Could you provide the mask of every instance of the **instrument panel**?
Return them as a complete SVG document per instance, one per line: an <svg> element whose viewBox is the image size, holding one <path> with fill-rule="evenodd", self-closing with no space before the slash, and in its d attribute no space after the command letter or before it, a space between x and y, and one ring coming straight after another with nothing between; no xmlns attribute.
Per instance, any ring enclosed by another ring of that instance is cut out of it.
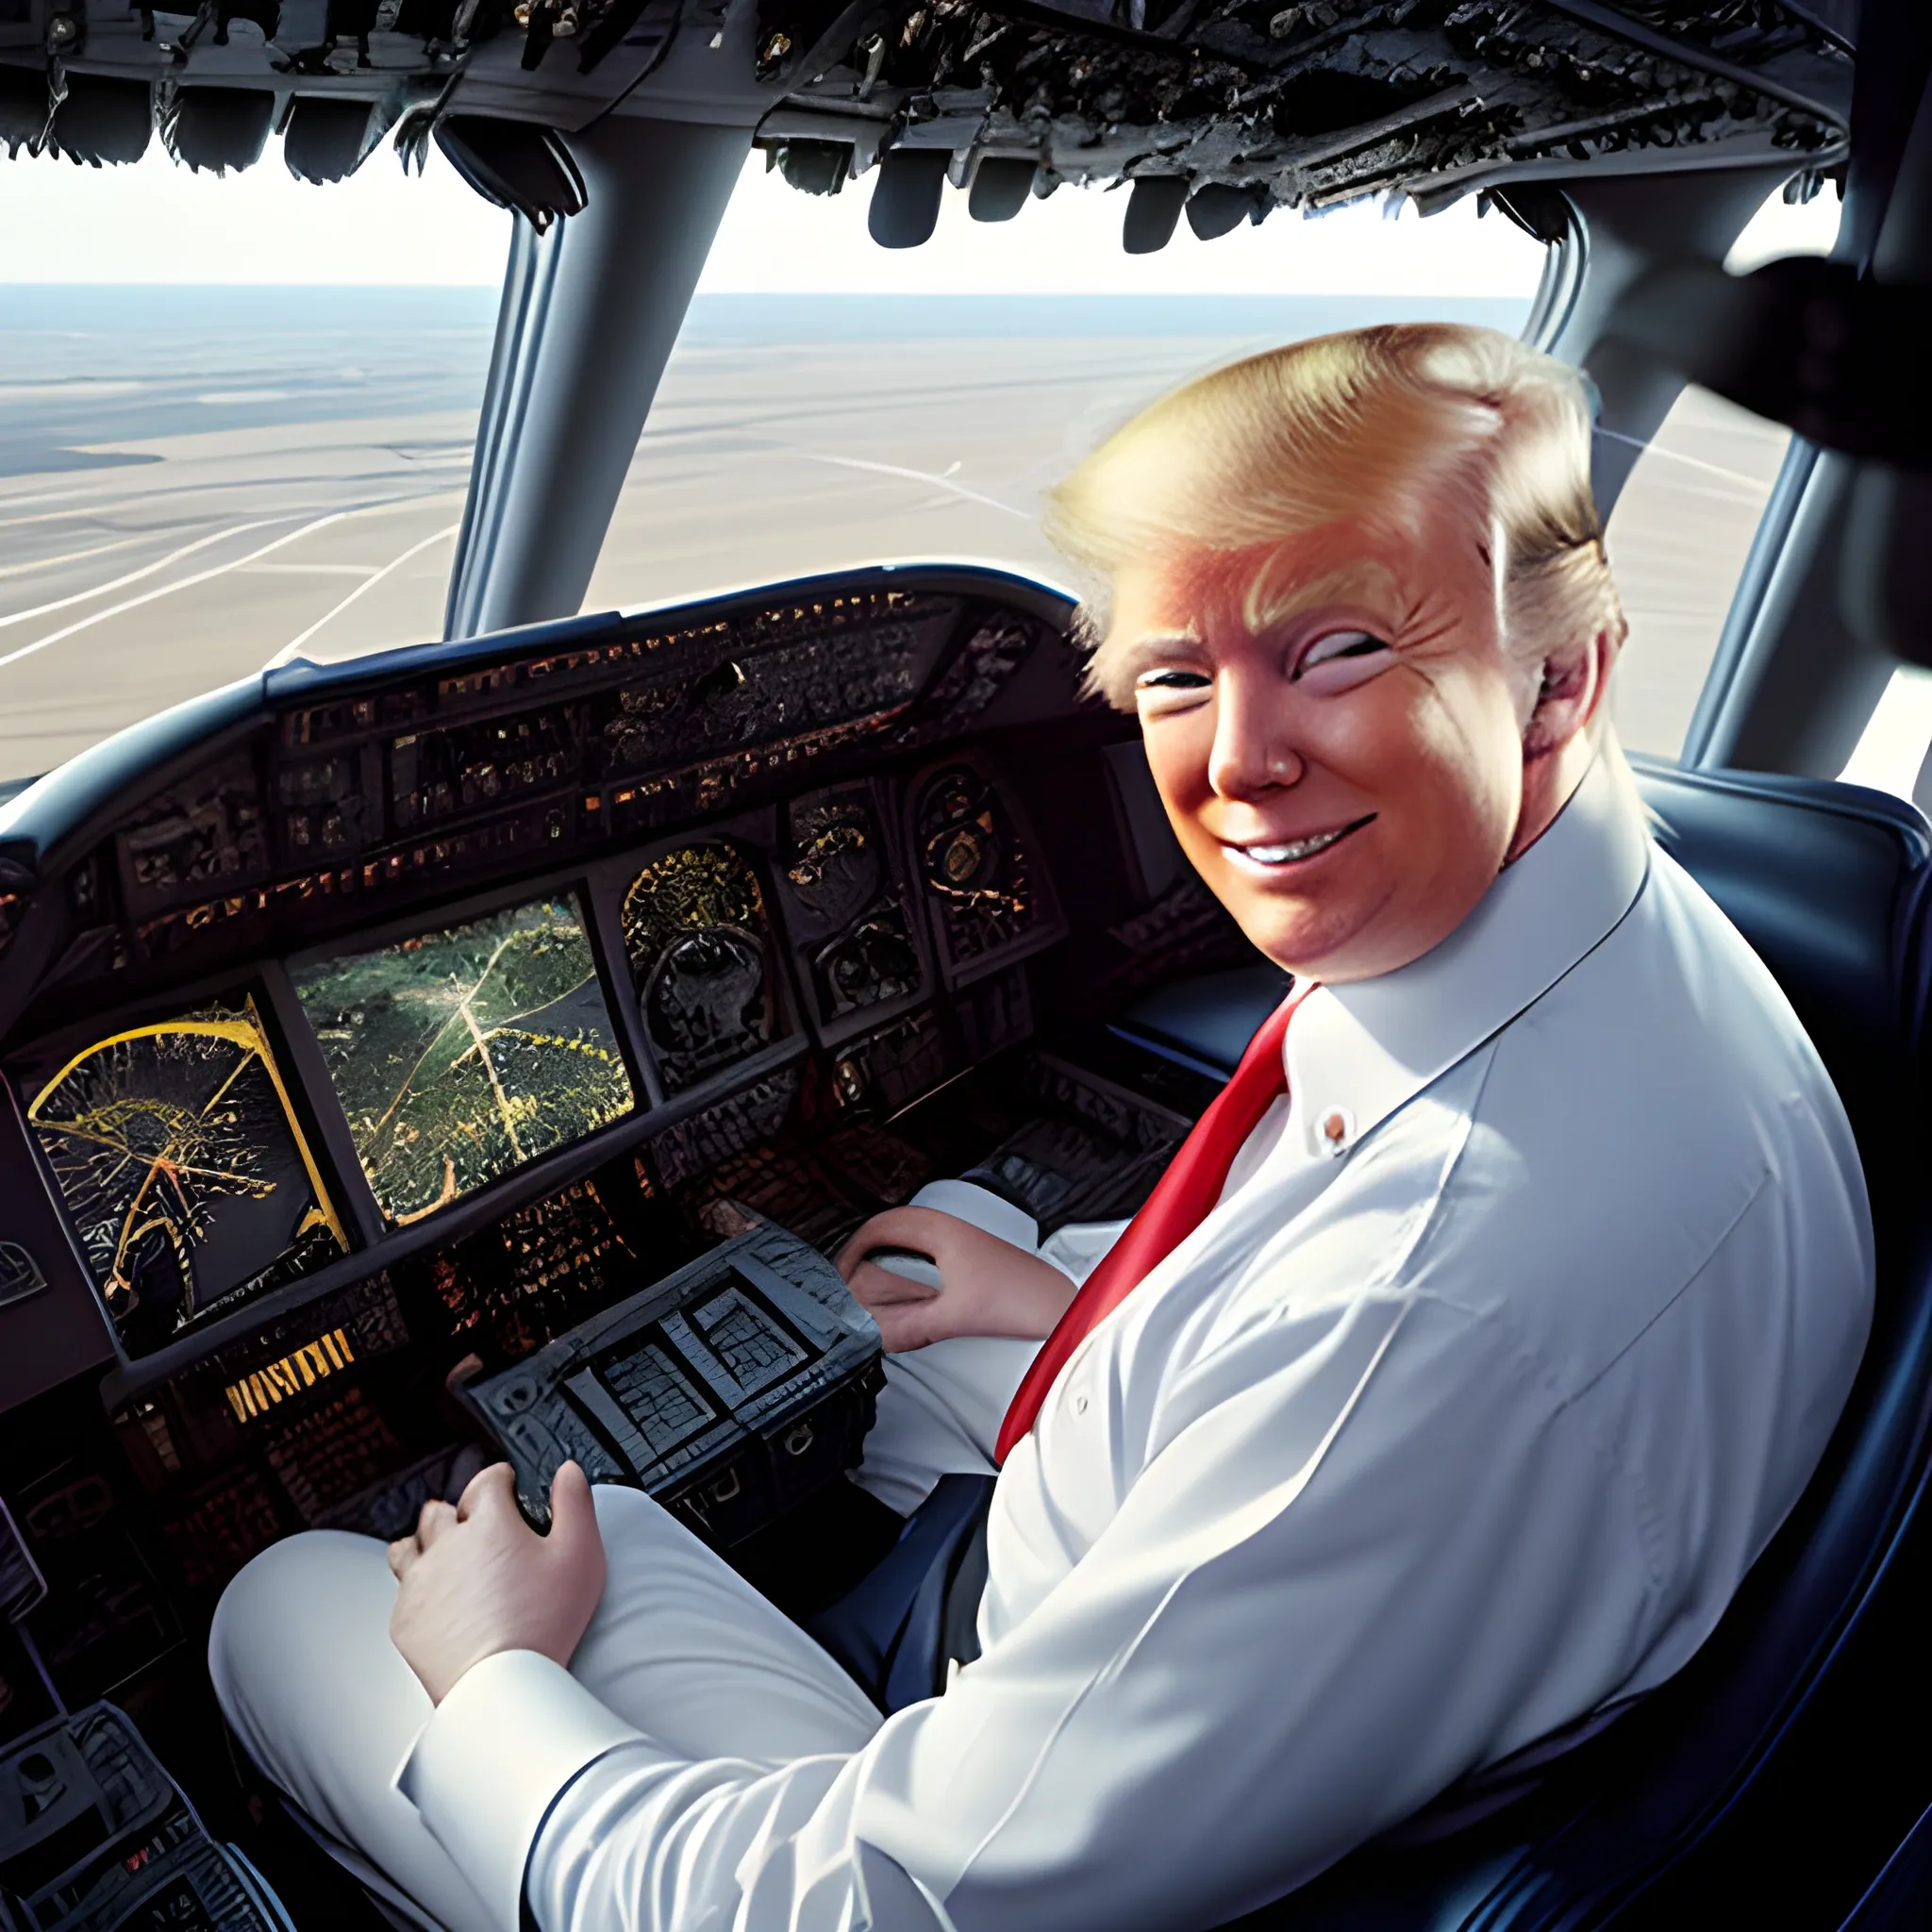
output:
<svg viewBox="0 0 1932 1932"><path fill-rule="evenodd" d="M143 1354L212 1310L271 1290L346 1255L351 1241L295 1115L256 995L245 991L157 1020L121 1026L71 1051L59 1046L22 1057L12 1073L26 1099L26 1123L78 1240L87 1269L126 1351Z"/></svg>
<svg viewBox="0 0 1932 1932"><path fill-rule="evenodd" d="M799 790L809 773L947 741L982 722L1024 673L1063 697L1072 685L1057 641L1066 606L1050 592L989 572L877 573L857 582L811 583L641 620L589 618L491 639L322 667L297 661L162 716L85 755L0 812L0 960L27 955L68 985L97 976L143 981L384 917L388 909L485 878L640 841L665 828ZM66 905L50 905L53 872L63 875Z"/></svg>
<svg viewBox="0 0 1932 1932"><path fill-rule="evenodd" d="M597 619L330 668L295 663L97 749L8 808L0 825L0 884L10 889L0 968L6 1076L124 1365L165 1354L255 1305L336 1285L426 1225L588 1143L639 1140L668 1184L772 1127L796 1101L805 1054L828 1049L842 1103L900 1102L974 1051L1012 1036L1025 1001L1016 985L954 1011L953 991L1014 965L1065 930L1041 857L981 750L921 758L992 716L1030 664L1036 710L1067 701L1058 599L990 573L873 574L635 620Z"/></svg>
<svg viewBox="0 0 1932 1932"><path fill-rule="evenodd" d="M797 1102L808 1056L828 1049L838 1104L895 1109L968 1061L1020 1038L1027 1004L1015 969L1064 932L1043 860L993 766L976 750L908 777L820 790L487 899L396 922L256 967L217 991L63 1029L8 1058L30 1136L130 1366L158 1353L176 1363L199 1333L269 1299L279 1307L419 1245L458 1208L589 1144L606 1154L624 1137L668 1189L779 1125ZM910 862L895 832L902 823L921 844Z"/></svg>

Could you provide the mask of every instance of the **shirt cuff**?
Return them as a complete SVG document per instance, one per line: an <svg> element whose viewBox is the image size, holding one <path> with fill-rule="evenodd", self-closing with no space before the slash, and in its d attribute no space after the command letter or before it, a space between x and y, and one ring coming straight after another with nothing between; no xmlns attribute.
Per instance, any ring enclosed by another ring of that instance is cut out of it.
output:
<svg viewBox="0 0 1932 1932"><path fill-rule="evenodd" d="M1064 1226L1041 1242L1038 1251L1040 1258L1058 1268L1077 1284L1083 1285L1123 1234L1128 1223L1123 1220L1104 1223L1072 1224Z"/></svg>
<svg viewBox="0 0 1932 1932"><path fill-rule="evenodd" d="M468 1670L436 1708L398 1774L395 1784L506 1932L520 1926L525 1867L536 1837L558 1795L591 1763L619 1745L641 1741L641 1735L583 1689L562 1666L532 1651L517 1650L490 1656Z"/></svg>
<svg viewBox="0 0 1932 1932"><path fill-rule="evenodd" d="M976 1183L958 1179L941 1179L924 1185L907 1205L947 1213L1031 1254L1041 1244L1037 1222L1020 1208Z"/></svg>

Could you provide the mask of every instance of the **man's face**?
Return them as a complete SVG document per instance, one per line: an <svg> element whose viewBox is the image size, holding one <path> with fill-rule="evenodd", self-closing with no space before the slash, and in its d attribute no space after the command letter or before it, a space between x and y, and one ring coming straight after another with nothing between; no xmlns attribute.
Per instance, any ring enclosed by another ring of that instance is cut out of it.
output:
<svg viewBox="0 0 1932 1932"><path fill-rule="evenodd" d="M1288 969L1332 984L1390 972L1422 956L1457 929L1485 893L1507 858L1524 799L1524 727L1535 700L1534 676L1506 660L1491 557L1464 516L1435 508L1401 538L1339 525L1241 553L1180 548L1127 567L1117 579L1106 651L1114 688L1131 686L1154 776L1186 854L1257 948Z"/></svg>

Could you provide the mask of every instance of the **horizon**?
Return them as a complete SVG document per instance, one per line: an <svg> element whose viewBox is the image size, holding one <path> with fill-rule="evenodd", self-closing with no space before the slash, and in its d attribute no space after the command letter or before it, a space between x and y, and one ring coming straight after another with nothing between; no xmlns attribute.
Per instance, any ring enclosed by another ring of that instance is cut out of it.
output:
<svg viewBox="0 0 1932 1932"><path fill-rule="evenodd" d="M1127 197L1068 186L997 226L970 221L963 193L947 193L935 238L919 250L889 251L871 243L864 223L876 171L823 198L793 190L753 150L724 215L699 286L704 292L950 293L981 292L1531 293L1543 250L1499 214L1479 221L1474 200L1429 218L1363 203L1308 222L1283 211L1208 244L1182 225L1168 247L1154 256L1127 257L1118 239ZM47 157L0 163L0 254L13 284L498 286L508 247L511 217L475 195L433 148L422 176L408 176L380 150L345 181L322 189L289 176L275 139L254 168L219 177L175 164L158 141L135 165L92 171Z"/></svg>
<svg viewBox="0 0 1932 1932"><path fill-rule="evenodd" d="M963 193L946 193L936 236L921 249L890 252L872 243L864 227L875 171L825 198L793 191L752 151L710 251L699 287L702 293L1474 294L1530 296L1541 271L1543 248L1473 195L1424 220L1409 202L1361 202L1309 219L1286 210L1205 243L1182 223L1168 247L1151 256L1127 257L1119 244L1126 196L1068 185L1000 225L972 222ZM409 176L378 151L348 180L321 189L289 175L275 138L254 168L219 177L176 164L158 142L135 165L91 170L48 156L0 160L0 253L12 286L499 287L511 218L470 191L433 147L423 175ZM1834 193L1794 208L1773 195L1733 252L1733 265L1828 247L1839 211Z"/></svg>

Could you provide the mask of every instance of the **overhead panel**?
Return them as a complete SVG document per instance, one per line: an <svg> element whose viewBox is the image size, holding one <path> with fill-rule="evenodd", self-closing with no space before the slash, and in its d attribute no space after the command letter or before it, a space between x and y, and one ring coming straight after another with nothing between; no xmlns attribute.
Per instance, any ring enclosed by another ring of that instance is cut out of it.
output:
<svg viewBox="0 0 1932 1932"><path fill-rule="evenodd" d="M608 113L758 128L792 185L823 194L894 154L945 156L944 166L898 166L880 241L913 246L941 174L961 188L991 159L1006 175L979 202L989 214L1072 181L1177 181L1185 197L1217 188L1242 191L1254 219L1279 206L1317 212L1365 195L1399 190L1432 205L1501 181L1573 172L1641 172L1789 159L1794 171L1840 161L1851 102L1852 8L1815 0L896 0L874 8L813 0L274 0L190 11L27 0L0 20L0 143L117 158L138 155L150 112L176 150L208 166L247 166L259 152L271 105L300 133L289 162L308 179L332 179L361 162L384 129L409 159L455 121L463 151L497 159L469 176L528 173L536 152L484 123L579 133ZM1136 248L1169 229L1169 190L1141 197L1130 221ZM1225 201L1195 231L1226 232Z"/></svg>

